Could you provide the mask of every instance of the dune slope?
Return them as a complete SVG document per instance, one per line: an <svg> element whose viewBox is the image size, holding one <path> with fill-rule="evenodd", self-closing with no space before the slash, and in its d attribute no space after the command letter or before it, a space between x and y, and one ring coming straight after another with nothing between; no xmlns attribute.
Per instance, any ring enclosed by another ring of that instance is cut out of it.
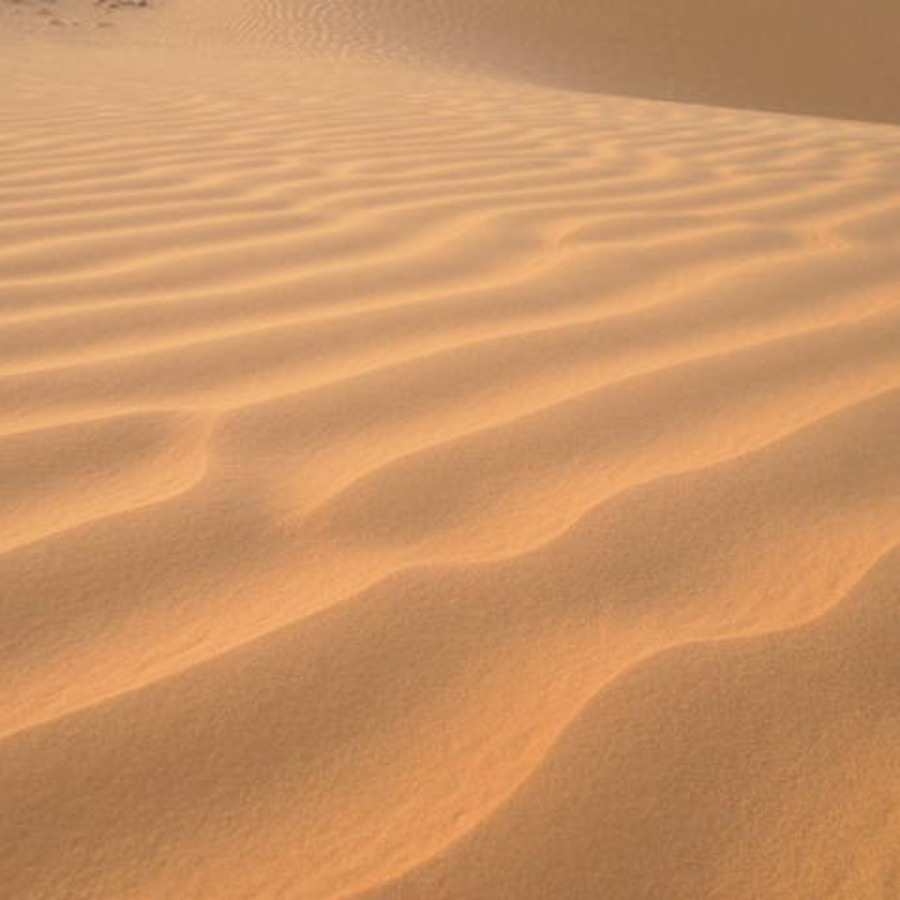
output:
<svg viewBox="0 0 900 900"><path fill-rule="evenodd" d="M624 5L573 3L568 17L535 2L417 4L278 2L100 4L25 2L3 4L0 103L0 879L5 898L42 898L638 898L890 899L899 887L900 800L895 770L900 518L900 150L897 127L812 116L892 119L861 53L810 82L843 21L837 1L814 50L793 43L803 74L774 95L763 76L738 96L749 63L706 21L725 4L674 4L695 68L665 50L675 20L648 18L651 4L634 4L626 24L642 42L608 54L604 28L625 27ZM601 90L803 111L803 116L613 96ZM764 2L753 9L788 36L804 2L778 14ZM880 34L887 6L853 24ZM743 12L728 21L755 47Z"/></svg>
<svg viewBox="0 0 900 900"><path fill-rule="evenodd" d="M482 68L582 90L609 92L698 103L779 110L869 120L900 121L900 64L896 37L900 30L900 7L888 0L700 0L572 0L560 5L541 0L357 0L353 3L267 0L280 19L305 29L310 21L319 23L324 35L352 35L357 43L383 55L404 55Z"/></svg>

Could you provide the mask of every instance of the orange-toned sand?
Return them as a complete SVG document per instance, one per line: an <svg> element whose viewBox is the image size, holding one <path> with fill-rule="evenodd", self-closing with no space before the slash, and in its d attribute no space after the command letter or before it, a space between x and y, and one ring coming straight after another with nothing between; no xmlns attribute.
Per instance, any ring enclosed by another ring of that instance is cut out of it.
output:
<svg viewBox="0 0 900 900"><path fill-rule="evenodd" d="M895 3L583 0L316 0L0 0L0 898L16 900L897 900L900 890L900 128L899 8Z"/></svg>

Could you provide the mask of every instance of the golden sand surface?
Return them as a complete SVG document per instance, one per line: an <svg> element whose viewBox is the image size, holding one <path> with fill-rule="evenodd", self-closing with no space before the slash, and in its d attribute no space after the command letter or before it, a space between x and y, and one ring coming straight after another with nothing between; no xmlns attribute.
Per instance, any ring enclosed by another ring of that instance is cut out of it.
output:
<svg viewBox="0 0 900 900"><path fill-rule="evenodd" d="M874 2L444 0L0 0L0 898L12 900L892 900L900 896L900 132L900 5Z"/></svg>

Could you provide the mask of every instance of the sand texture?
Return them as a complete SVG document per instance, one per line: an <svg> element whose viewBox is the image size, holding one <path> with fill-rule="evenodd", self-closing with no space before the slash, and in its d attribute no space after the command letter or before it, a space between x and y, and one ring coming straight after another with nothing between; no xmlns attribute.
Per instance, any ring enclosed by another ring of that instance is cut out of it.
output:
<svg viewBox="0 0 900 900"><path fill-rule="evenodd" d="M0 898L12 900L895 900L900 896L900 127L900 5L883 2L445 0L0 0Z"/></svg>

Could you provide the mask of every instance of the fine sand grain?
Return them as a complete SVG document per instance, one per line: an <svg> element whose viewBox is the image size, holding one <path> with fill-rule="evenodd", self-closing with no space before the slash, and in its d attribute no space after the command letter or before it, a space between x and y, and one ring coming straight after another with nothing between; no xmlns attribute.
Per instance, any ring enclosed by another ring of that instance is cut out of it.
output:
<svg viewBox="0 0 900 900"><path fill-rule="evenodd" d="M900 132L900 6L868 2L448 0L0 0L0 869L2 900L894 900L900 893Z"/></svg>

